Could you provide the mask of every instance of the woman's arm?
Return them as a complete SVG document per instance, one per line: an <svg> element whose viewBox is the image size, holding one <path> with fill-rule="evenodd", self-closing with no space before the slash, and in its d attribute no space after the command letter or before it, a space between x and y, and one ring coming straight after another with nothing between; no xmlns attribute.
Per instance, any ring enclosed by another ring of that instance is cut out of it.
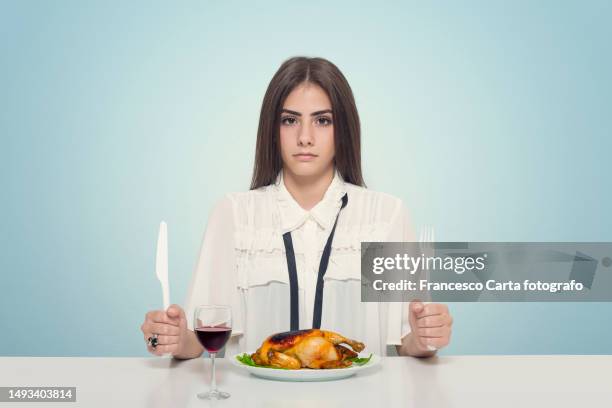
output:
<svg viewBox="0 0 612 408"><path fill-rule="evenodd" d="M209 304L231 305L232 309L232 328L234 333L240 333L242 329L242 316L240 316L240 299L238 295L238 280L236 267L234 204L233 199L230 195L226 195L215 205L210 214L202 241L196 266L189 287L185 305L185 310L189 335L185 336L185 351L181 353L181 357L188 358L198 357L203 351L194 332L194 318L193 313L198 305Z"/></svg>
<svg viewBox="0 0 612 408"><path fill-rule="evenodd" d="M450 338L452 319L446 306L442 304L430 303L425 303L418 301L413 301L409 303L405 302L401 303L401 311L390 313L391 339L401 338L401 344L394 343L399 356L430 357L436 354L436 350L447 345ZM414 228L408 211L405 205L400 202L393 219L391 232L388 241L393 242L397 241L410 242L416 241ZM390 311L395 306L389 305Z"/></svg>

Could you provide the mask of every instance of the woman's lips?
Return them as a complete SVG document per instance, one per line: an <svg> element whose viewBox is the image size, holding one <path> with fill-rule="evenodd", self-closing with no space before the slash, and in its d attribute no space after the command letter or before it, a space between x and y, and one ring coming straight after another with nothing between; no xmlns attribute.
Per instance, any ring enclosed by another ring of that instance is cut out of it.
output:
<svg viewBox="0 0 612 408"><path fill-rule="evenodd" d="M318 155L310 154L297 154L293 156L299 161L310 161L314 160L317 156Z"/></svg>

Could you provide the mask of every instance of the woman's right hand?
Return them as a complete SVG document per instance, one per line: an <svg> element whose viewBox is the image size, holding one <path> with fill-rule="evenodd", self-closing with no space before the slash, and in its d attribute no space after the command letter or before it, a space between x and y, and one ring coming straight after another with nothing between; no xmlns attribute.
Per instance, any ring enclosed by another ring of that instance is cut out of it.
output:
<svg viewBox="0 0 612 408"><path fill-rule="evenodd" d="M184 354L189 335L185 314L183 310L180 306L174 304L169 307L167 311L159 310L150 311L146 313L144 322L141 327L147 347L148 351L153 354L159 356L166 354L170 354L178 357ZM155 333L158 335L157 339L158 345L154 348L148 344L148 339Z"/></svg>

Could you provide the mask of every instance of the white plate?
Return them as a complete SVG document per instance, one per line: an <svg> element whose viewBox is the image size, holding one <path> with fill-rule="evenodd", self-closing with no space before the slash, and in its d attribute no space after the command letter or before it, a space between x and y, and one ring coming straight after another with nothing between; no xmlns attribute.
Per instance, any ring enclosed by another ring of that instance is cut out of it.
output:
<svg viewBox="0 0 612 408"><path fill-rule="evenodd" d="M359 372L369 369L379 364L381 360L380 356L373 354L370 360L367 364L361 366L353 365L347 368L331 369L299 369L295 370L289 369L280 369L261 367L255 367L244 364L235 358L244 353L240 353L231 356L230 360L232 364L258 377L274 380L285 381L325 381L346 378L354 375ZM251 355L252 351L247 354Z"/></svg>

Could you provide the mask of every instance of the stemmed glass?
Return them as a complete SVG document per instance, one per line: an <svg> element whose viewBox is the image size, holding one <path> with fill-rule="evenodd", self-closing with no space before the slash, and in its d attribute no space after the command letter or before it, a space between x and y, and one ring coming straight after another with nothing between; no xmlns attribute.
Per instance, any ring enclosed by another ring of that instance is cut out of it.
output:
<svg viewBox="0 0 612 408"><path fill-rule="evenodd" d="M232 329L232 322L231 307L222 305L199 305L194 312L194 331L200 343L211 356L212 364L212 370L210 391L197 394L198 398L210 400L213 399L225 399L229 397L229 393L218 390L216 385L215 370L215 357L217 352L224 347L230 337Z"/></svg>

